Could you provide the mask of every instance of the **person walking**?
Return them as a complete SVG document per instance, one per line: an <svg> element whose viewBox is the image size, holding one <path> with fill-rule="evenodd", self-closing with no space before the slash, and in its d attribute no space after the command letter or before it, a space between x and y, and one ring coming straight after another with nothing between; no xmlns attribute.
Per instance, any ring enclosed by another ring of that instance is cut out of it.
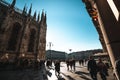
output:
<svg viewBox="0 0 120 80"><path fill-rule="evenodd" d="M69 62L70 64L70 66L71 72L73 67L72 63L73 63L71 59Z"/></svg>
<svg viewBox="0 0 120 80"><path fill-rule="evenodd" d="M97 64L98 68L98 71L102 79L103 80L107 80L106 76L108 76L108 71L107 67L103 62L101 58L99 58L99 60Z"/></svg>
<svg viewBox="0 0 120 80"><path fill-rule="evenodd" d="M115 74L117 79L119 80L120 78L120 59L118 59L115 64Z"/></svg>
<svg viewBox="0 0 120 80"><path fill-rule="evenodd" d="M50 60L47 60L46 62L46 66L49 70L50 68Z"/></svg>
<svg viewBox="0 0 120 80"><path fill-rule="evenodd" d="M55 61L55 75L58 76L60 75L60 61Z"/></svg>
<svg viewBox="0 0 120 80"><path fill-rule="evenodd" d="M81 66L81 58L79 61L79 65Z"/></svg>
<svg viewBox="0 0 120 80"><path fill-rule="evenodd" d="M91 55L87 65L87 68L90 73L91 77L93 80L97 80L97 66L96 62Z"/></svg>
<svg viewBox="0 0 120 80"><path fill-rule="evenodd" d="M69 72L70 61L68 60L66 60L67 69Z"/></svg>
<svg viewBox="0 0 120 80"><path fill-rule="evenodd" d="M75 66L76 62L73 58L72 63L72 65L75 73L76 69L75 67L77 66Z"/></svg>

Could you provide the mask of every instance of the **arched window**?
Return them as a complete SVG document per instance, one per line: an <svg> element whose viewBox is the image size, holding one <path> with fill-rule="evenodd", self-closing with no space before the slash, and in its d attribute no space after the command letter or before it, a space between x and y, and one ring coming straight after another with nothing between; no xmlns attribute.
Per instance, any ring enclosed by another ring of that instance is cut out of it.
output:
<svg viewBox="0 0 120 80"><path fill-rule="evenodd" d="M28 52L34 52L35 40L36 31L33 29L30 31L30 36L28 46Z"/></svg>
<svg viewBox="0 0 120 80"><path fill-rule="evenodd" d="M15 23L13 26L11 34L9 39L8 44L7 50L15 51L17 47L18 40L20 32L21 26L19 23Z"/></svg>

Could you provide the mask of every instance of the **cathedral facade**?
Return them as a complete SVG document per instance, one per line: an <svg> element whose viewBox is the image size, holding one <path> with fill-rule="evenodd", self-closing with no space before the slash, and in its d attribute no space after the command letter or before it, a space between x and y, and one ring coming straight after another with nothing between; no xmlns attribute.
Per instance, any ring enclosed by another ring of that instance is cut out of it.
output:
<svg viewBox="0 0 120 80"><path fill-rule="evenodd" d="M20 58L35 59L43 60L45 59L46 37L47 24L46 21L46 15L43 10L40 17L40 12L37 16L36 11L32 17L31 15L32 9L32 5L31 5L29 10L27 14L27 9L25 5L23 9L24 10L21 10L15 7L16 0L12 0L14 1L10 4L4 1L5 0L0 0L0 58L1 60L5 58L10 59Z"/></svg>

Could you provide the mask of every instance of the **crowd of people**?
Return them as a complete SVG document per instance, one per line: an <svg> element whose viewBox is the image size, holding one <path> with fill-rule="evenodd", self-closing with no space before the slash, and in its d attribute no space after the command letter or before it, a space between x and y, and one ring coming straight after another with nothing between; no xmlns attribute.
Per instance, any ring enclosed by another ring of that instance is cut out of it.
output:
<svg viewBox="0 0 120 80"><path fill-rule="evenodd" d="M97 74L99 74L100 75L102 80L107 80L107 76L109 76L108 72L109 66L109 64L108 63L104 63L100 57L97 62L96 62L92 56L88 59L82 59L78 61L77 61L73 59L68 59L65 61L66 65L67 72L68 71L70 71L75 72L76 70L76 62L78 62L80 67L82 66L84 66L82 67L87 66L88 72L89 70L90 75L93 80L97 80ZM54 69L50 67L52 66L52 62L53 62L55 67L54 66L56 76L59 76L60 74L60 65L61 61L57 60L53 61L49 60L46 61L46 67L49 69Z"/></svg>
<svg viewBox="0 0 120 80"><path fill-rule="evenodd" d="M60 65L61 61L60 60L56 60L53 62L52 60L48 60L47 59L46 64L47 69L53 69L54 70L55 68L55 74L56 76L60 76ZM52 64L52 63L54 63L54 68Z"/></svg>
<svg viewBox="0 0 120 80"><path fill-rule="evenodd" d="M99 73L99 75L100 75L102 80L107 80L107 76L109 76L108 72L108 68L109 68L108 64L103 62L101 58L99 58L97 64L96 62L92 56L91 56L88 62L88 64L87 68L90 73L91 77L93 80L97 80L97 73Z"/></svg>
<svg viewBox="0 0 120 80"><path fill-rule="evenodd" d="M68 72L71 68L71 72L73 69L75 72L76 68L75 70L75 65L76 61L74 60L66 60L67 68Z"/></svg>
<svg viewBox="0 0 120 80"><path fill-rule="evenodd" d="M67 59L63 62L66 63L66 70L72 72L76 72L77 68L76 70L76 62L78 62L80 68L85 67L87 67L87 69L89 72L92 79L93 80L98 80L97 78L97 74L99 74L102 80L107 80L107 76L109 76L108 72L109 66L110 65L106 62L102 62L104 61L100 58L97 59L97 61L93 59L95 58L91 56L90 57L89 59L82 59L78 60L72 59ZM38 62L32 60L24 59L19 59L19 61L10 62L7 60L4 62L0 62L0 70L5 70L9 69L14 70L20 69L20 70L24 69L33 68L37 69L38 68L40 69L41 66L45 64L47 69L51 69L55 70L55 74L56 76L60 76L60 65L62 61L58 60L52 60L54 61L50 60L45 60ZM119 74L120 72L119 68L120 64L119 66L120 61L119 61L117 62L116 63L116 69Z"/></svg>

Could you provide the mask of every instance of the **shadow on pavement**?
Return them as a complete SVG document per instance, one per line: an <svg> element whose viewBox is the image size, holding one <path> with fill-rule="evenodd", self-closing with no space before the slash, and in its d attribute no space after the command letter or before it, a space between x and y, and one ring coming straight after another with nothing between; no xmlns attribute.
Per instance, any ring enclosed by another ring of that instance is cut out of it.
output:
<svg viewBox="0 0 120 80"><path fill-rule="evenodd" d="M85 66L74 66L77 68L83 68Z"/></svg>
<svg viewBox="0 0 120 80"><path fill-rule="evenodd" d="M79 77L83 78L85 80L92 80L88 78L87 77L83 75Z"/></svg>
<svg viewBox="0 0 120 80"><path fill-rule="evenodd" d="M66 80L61 76L57 76L58 80Z"/></svg>
<svg viewBox="0 0 120 80"><path fill-rule="evenodd" d="M67 80L76 80L70 76L63 73L62 74L67 78L69 79ZM64 78L64 80L65 80L65 79Z"/></svg>
<svg viewBox="0 0 120 80"><path fill-rule="evenodd" d="M80 71L76 71L75 74L84 75L82 74L89 75L89 73Z"/></svg>
<svg viewBox="0 0 120 80"><path fill-rule="evenodd" d="M52 75L52 73L51 72L47 70L46 72L49 77L53 76Z"/></svg>
<svg viewBox="0 0 120 80"><path fill-rule="evenodd" d="M89 73L84 72L80 71L78 71L74 73L80 75L80 78L83 78L85 80L91 80L91 79L86 77L86 75L89 76Z"/></svg>

